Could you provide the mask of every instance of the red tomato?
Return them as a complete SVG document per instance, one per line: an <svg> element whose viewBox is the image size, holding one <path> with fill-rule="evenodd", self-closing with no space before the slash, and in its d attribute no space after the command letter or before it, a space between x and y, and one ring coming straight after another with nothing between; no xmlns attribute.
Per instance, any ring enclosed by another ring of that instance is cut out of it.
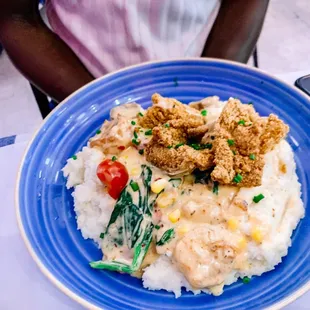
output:
<svg viewBox="0 0 310 310"><path fill-rule="evenodd" d="M113 161L110 159L106 159L98 165L97 170L97 175L101 182L107 186L109 195L114 199L118 199L122 190L124 189L128 181L129 177L126 167L121 163L117 161Z"/></svg>

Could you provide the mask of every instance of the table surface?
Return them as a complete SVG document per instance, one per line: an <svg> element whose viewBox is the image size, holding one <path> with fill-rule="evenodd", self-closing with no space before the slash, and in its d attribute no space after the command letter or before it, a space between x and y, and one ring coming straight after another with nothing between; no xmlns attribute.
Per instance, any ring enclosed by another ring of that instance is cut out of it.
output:
<svg viewBox="0 0 310 310"><path fill-rule="evenodd" d="M0 184L0 191L2 199L2 215L0 218L0 246L1 250L0 261L0 288L1 292L0 297L0 310L7 310L23 309L27 310L51 309L63 310L82 309L82 307L58 290L39 270L37 266L30 256L21 237L16 223L14 201L14 192L16 176L21 158L29 140L33 130L41 121L40 115L30 88L25 81L21 79L19 83L23 88L20 92L17 88L13 89L9 82L2 83L0 78L0 100L6 100L5 106L8 107L6 111L0 115L0 124L3 124L3 118L6 121L5 126L0 125L0 169L1 173ZM284 309L289 310L301 310L310 309L310 291L296 301ZM305 72L298 72L277 76L291 84L299 77L310 73L310 70ZM15 140L15 143L7 146L1 147L1 136L18 134ZM24 106L23 111L28 114L26 124L24 118L25 114L16 112L16 102ZM15 110L10 106L15 103Z"/></svg>

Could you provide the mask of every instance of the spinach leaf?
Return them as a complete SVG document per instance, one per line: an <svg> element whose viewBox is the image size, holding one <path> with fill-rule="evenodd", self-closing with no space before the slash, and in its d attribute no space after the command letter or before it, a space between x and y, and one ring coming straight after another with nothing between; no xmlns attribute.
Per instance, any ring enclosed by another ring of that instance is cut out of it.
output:
<svg viewBox="0 0 310 310"><path fill-rule="evenodd" d="M157 246L161 246L167 243L172 239L175 237L175 232L173 228L169 229L163 234L161 238L156 244Z"/></svg>
<svg viewBox="0 0 310 310"><path fill-rule="evenodd" d="M130 264L124 263L122 257L116 258L114 261L104 260L89 263L91 267L97 269L105 269L130 273L135 272L140 266L146 254L152 239L153 226L152 221L152 216L153 206L156 199L151 198L150 185L152 177L152 170L147 166L143 164L140 179L136 181L138 186L132 187L130 182L122 192L115 206L106 230L103 236L103 243L102 241L103 253L121 246L133 251L133 258ZM118 261L119 258L122 262Z"/></svg>

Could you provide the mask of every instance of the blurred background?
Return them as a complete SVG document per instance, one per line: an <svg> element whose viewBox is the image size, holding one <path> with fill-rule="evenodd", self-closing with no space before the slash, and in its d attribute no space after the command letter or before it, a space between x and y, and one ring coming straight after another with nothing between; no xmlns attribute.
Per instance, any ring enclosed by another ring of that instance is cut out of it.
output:
<svg viewBox="0 0 310 310"><path fill-rule="evenodd" d="M310 0L271 0L262 33L258 42L257 50L258 58L258 67L272 74L281 74L290 73L296 71L304 71L310 69ZM38 125L42 119L33 91L28 83L18 72L13 66L4 51L3 51L0 57L0 136L8 136L13 134L28 133L33 131ZM250 59L249 64L253 66L253 59ZM20 115L23 115L23 122L20 122ZM36 94L38 100L40 100L40 95Z"/></svg>

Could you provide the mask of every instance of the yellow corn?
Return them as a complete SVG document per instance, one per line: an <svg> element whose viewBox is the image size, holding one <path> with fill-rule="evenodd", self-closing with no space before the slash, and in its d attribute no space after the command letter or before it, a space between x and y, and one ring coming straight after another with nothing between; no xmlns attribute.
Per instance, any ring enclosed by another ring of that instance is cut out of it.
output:
<svg viewBox="0 0 310 310"><path fill-rule="evenodd" d="M166 208L173 205L174 204L176 199L175 198L173 195L165 193L162 193L158 198L156 202L157 206L161 208Z"/></svg>
<svg viewBox="0 0 310 310"><path fill-rule="evenodd" d="M130 173L132 176L136 176L140 175L140 171L141 172L139 168L134 168L132 169L131 169Z"/></svg>
<svg viewBox="0 0 310 310"><path fill-rule="evenodd" d="M251 232L251 236L254 241L258 243L261 243L263 239L263 235L261 229L257 227L254 227Z"/></svg>
<svg viewBox="0 0 310 310"><path fill-rule="evenodd" d="M241 237L238 242L238 248L239 250L243 250L245 249L247 245L247 241L245 237Z"/></svg>
<svg viewBox="0 0 310 310"><path fill-rule="evenodd" d="M190 229L186 226L179 226L177 230L178 234L182 235L186 234L189 230Z"/></svg>
<svg viewBox="0 0 310 310"><path fill-rule="evenodd" d="M231 218L229 219L228 219L227 223L228 227L231 231L235 231L237 229L239 225L238 226L238 222L235 218Z"/></svg>
<svg viewBox="0 0 310 310"><path fill-rule="evenodd" d="M181 214L180 210L178 209L177 209L173 211L168 215L168 219L173 223L177 223L175 222L179 221Z"/></svg>
<svg viewBox="0 0 310 310"><path fill-rule="evenodd" d="M168 181L164 179L160 179L156 181L155 181L151 184L151 188L152 192L156 193L154 194L159 194L166 186L168 182Z"/></svg>

